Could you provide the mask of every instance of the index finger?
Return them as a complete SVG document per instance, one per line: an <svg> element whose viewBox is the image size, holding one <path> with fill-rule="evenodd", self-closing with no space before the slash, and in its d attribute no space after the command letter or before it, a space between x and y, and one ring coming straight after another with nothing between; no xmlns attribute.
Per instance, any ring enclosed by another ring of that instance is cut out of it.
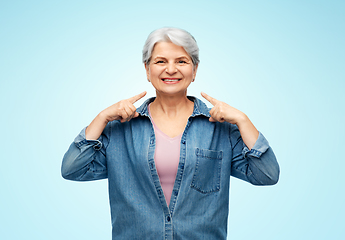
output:
<svg viewBox="0 0 345 240"><path fill-rule="evenodd" d="M201 92L201 95L214 106L215 105L217 104L218 100L210 96L203 92Z"/></svg>
<svg viewBox="0 0 345 240"><path fill-rule="evenodd" d="M146 95L147 92L145 91L128 99L132 104L133 104L139 100Z"/></svg>

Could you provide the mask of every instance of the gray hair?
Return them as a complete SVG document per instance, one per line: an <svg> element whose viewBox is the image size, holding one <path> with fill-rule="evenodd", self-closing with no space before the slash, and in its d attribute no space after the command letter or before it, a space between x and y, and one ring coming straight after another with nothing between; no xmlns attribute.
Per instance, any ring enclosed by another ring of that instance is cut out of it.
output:
<svg viewBox="0 0 345 240"><path fill-rule="evenodd" d="M142 59L143 63L149 64L152 54L153 49L156 43L161 42L171 42L176 45L183 47L188 54L190 56L194 66L198 65L199 61L199 49L197 45L196 41L192 35L188 32L182 29L176 28L160 28L150 33L146 41L142 52L143 54Z"/></svg>

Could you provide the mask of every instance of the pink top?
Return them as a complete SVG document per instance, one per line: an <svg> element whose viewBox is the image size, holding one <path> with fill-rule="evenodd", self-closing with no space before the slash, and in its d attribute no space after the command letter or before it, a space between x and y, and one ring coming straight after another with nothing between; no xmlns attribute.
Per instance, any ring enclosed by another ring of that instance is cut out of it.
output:
<svg viewBox="0 0 345 240"><path fill-rule="evenodd" d="M152 118L150 111L150 106L149 105L148 110L154 128L156 139L156 145L154 157L156 167L157 171L164 194L168 207L169 205L171 196L177 172L179 162L180 154L180 145L182 133L174 138L169 137L156 126Z"/></svg>

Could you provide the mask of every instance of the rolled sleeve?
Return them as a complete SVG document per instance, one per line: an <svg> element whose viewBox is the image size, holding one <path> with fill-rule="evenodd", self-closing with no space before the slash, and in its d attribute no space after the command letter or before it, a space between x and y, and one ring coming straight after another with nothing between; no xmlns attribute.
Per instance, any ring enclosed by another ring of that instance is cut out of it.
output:
<svg viewBox="0 0 345 240"><path fill-rule="evenodd" d="M260 158L262 154L266 152L269 147L269 144L267 140L260 131L259 134L258 138L255 143L252 149L250 150L243 142L243 147L242 154L244 158L248 157L249 156L253 157Z"/></svg>
<svg viewBox="0 0 345 240"><path fill-rule="evenodd" d="M90 145L96 150L100 150L102 147L101 137L96 140L87 140L85 135L86 127L82 129L82 130L79 134L74 140L74 144L77 145L75 146L81 149L87 147L91 146Z"/></svg>
<svg viewBox="0 0 345 240"><path fill-rule="evenodd" d="M260 132L257 140L251 150L244 144L239 131L236 126L232 126L232 148L233 152L232 165L232 170L231 175L233 176L251 183L255 185L272 185L277 183L279 178L279 166L274 153L268 142L261 132Z"/></svg>
<svg viewBox="0 0 345 240"><path fill-rule="evenodd" d="M82 129L71 144L68 150L65 154L62 163L61 170L62 176L66 179L80 181L88 181L92 180L103 179L107 177L106 149L109 142L109 125L104 130L101 136L96 140L86 140L85 133L86 127Z"/></svg>

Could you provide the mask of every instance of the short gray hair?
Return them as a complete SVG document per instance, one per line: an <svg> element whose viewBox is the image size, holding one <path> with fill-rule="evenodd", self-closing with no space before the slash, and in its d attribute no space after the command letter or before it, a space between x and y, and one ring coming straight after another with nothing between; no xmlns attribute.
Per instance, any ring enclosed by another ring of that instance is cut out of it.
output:
<svg viewBox="0 0 345 240"><path fill-rule="evenodd" d="M188 32L182 29L176 28L160 28L150 33L147 39L143 48L143 54L142 59L143 63L149 64L152 54L153 49L156 43L161 42L171 42L176 45L183 47L185 51L189 54L194 65L194 66L198 65L199 61L199 49L197 45L196 41L192 35Z"/></svg>

